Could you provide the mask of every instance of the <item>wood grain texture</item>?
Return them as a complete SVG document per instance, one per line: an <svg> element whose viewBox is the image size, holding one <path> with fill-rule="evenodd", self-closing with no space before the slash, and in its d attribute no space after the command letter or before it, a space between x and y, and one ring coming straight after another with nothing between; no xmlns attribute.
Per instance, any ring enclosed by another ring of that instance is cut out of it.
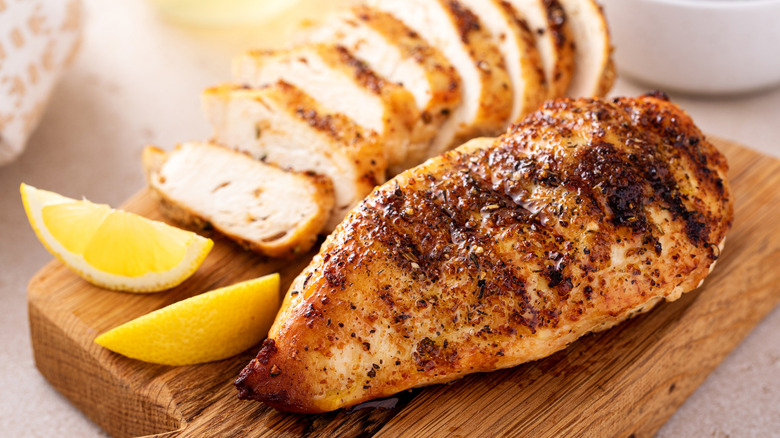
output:
<svg viewBox="0 0 780 438"><path fill-rule="evenodd" d="M147 364L112 353L92 342L98 334L146 313L198 293L280 270L284 289L307 262L311 254L296 261L264 260L220 239L197 273L177 288L159 294L139 295L108 291L89 285L54 260L33 277L28 290L30 326L36 365L49 382L106 431L116 437L151 435L163 437L213 436L425 436L590 436L647 437L655 432L752 328L780 302L780 271L769 261L780 257L780 161L758 154L729 141L713 140L729 159L731 184L736 197L735 222L717 266L701 288L605 332L584 337L570 347L543 360L492 373L473 375L448 385L440 385L407 392L383 403L396 403L395 409L357 409L317 415L282 414L255 402L238 401L232 383L242 367L255 355L256 347L231 359L197 366L172 367ZM148 217L161 218L147 191L141 191L124 207Z"/></svg>

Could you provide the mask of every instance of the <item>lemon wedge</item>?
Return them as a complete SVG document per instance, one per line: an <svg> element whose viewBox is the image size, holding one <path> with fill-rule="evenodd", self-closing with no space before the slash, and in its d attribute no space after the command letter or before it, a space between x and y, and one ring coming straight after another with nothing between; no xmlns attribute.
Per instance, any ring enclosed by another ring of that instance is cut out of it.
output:
<svg viewBox="0 0 780 438"><path fill-rule="evenodd" d="M278 274L273 274L211 291L183 300L130 321L98 336L94 342L108 349L128 357L152 363L177 366L196 364L224 359L240 353L257 344L266 337L280 305Z"/></svg>
<svg viewBox="0 0 780 438"><path fill-rule="evenodd" d="M174 287L193 274L203 261L213 246L213 242L192 232L183 230L127 212L113 209L106 205L68 198L53 192L38 189L23 183L20 188L23 204L29 221L38 238L50 252L76 273L91 283L109 289L133 292L154 292Z"/></svg>

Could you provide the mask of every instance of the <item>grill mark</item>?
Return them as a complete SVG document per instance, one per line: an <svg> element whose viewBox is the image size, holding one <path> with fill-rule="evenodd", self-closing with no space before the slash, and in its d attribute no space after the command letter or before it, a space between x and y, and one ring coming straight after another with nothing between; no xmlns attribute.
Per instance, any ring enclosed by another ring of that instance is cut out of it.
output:
<svg viewBox="0 0 780 438"><path fill-rule="evenodd" d="M532 233L544 236L543 241L557 248L563 238L551 230L543 231L539 219L512 199L503 183L497 186L472 169L485 169L489 160L491 169L515 169L519 158L506 152L500 160L493 154L478 152L470 157L457 156L448 166L449 171L437 178L422 182L424 186L403 191L399 189L385 193L377 204L383 207L381 214L376 210L370 217L371 228L382 230L378 238L392 253L391 259L406 272L414 272L413 263L434 282L439 278L441 266L451 257L461 257L462 261L457 267L468 273L473 281L474 294L477 299L471 310L477 311L496 301L490 297L511 294L519 304L517 309L506 309L506 315L515 314L514 319L523 325L534 329L546 324L557 324L557 314L553 312L554 302L550 302L550 308L540 317L538 312L530 310L531 300L525 288L525 278L502 260L508 255L498 253L487 230L469 223L472 215L482 212L486 206L497 206L492 217L503 213L514 213L509 224L506 215L491 226L500 228L516 225L520 234L531 228L537 228ZM541 274L548 278L561 299L566 298L573 287L567 262L554 264ZM420 211L429 211L428 215L405 216L404 212L410 204ZM480 247L482 255L478 257L468 249ZM448 208L455 202L462 208ZM409 236L416 236L416 240L411 240ZM569 254L562 260L570 260Z"/></svg>
<svg viewBox="0 0 780 438"><path fill-rule="evenodd" d="M341 45L337 45L336 48L340 59L353 70L355 79L362 85L377 95L381 94L387 82L364 62L351 54L348 49Z"/></svg>
<svg viewBox="0 0 780 438"><path fill-rule="evenodd" d="M619 98L599 106L589 99L590 105L577 111L578 118L610 127L625 143L613 146L602 140L606 134L603 127L594 132L592 144L574 154L580 162L578 170L563 176L564 182L581 190L583 196L597 200L615 226L626 227L637 233L650 235L653 231L645 211L648 203L657 202L672 215L673 219L681 222L688 240L695 245L701 247L718 240L712 233L712 224L719 221L705 209L696 207L707 196L716 196L725 204L726 191L721 178L712 168L726 168L724 158L708 144L704 145L704 137L689 119L682 120L679 115L653 101L645 100L638 103L633 100ZM561 123L543 112L533 114L526 119L525 124L535 126L535 130L525 129L518 133L521 138L512 140L513 144L534 139L530 133L552 131L564 136L574 125L575 121ZM686 182L679 163L686 163L700 185L698 189L679 185ZM550 101L543 106L546 111L564 111L568 101Z"/></svg>
<svg viewBox="0 0 780 438"><path fill-rule="evenodd" d="M491 366L490 360L504 354L504 342L524 342L524 336L592 316L592 307L618 317L622 311L683 283L679 278L690 274L701 279L709 265L699 262L715 250L700 251L678 234L661 246L646 237L655 231L651 226L642 233L612 217L608 200L610 192L620 200L633 199L615 191L596 189L576 174L584 149L617 149L602 156L593 151L594 163L613 172L610 159L618 166L614 182L647 176L646 163L668 166L655 168L655 183L646 181L643 191L659 206L667 205L653 185L677 184L681 206L696 212L724 199L702 199L698 205L684 193L685 178L670 160L684 161L695 173L693 162L671 142L662 143L660 133L626 139L625 134L637 134L631 113L612 114L620 105L566 100L546 106L561 109L563 114L538 113L487 151L456 151L375 191L325 243L322 256L312 269L314 281L305 281L309 297L297 304L298 313L313 330L280 334L280 350L304 346L292 351L299 357L338 351L337 339L382 355L387 339L404 339L384 357L387 367L360 368L348 381L374 391L392 368L407 383L425 382L424 378L470 371L457 368L459 356ZM261 372L274 378L263 379L255 372L244 396L265 400L283 392L273 387L284 380L292 392L297 381L290 378L293 364L274 357ZM533 209L515 189L536 186L547 200L547 222L525 212ZM428 264L443 271L460 269L459 274L434 287L425 270ZM629 243L623 270L611 270L608 264L611 250ZM306 367L306 371L341 389L343 383L330 368L317 370ZM706 216L695 220L715 228L712 232L722 236L727 230L728 214L712 224ZM449 258L431 250L441 235L454 246ZM555 142L575 134L587 139L573 150ZM706 146L698 162L713 166L720 158ZM306 395L284 395L278 403L289 406ZM526 155L535 143L553 147L553 153L537 147L531 160ZM473 213L498 218L468 224ZM656 157L642 162L643 153L660 146ZM587 125L609 121L590 131L574 124L581 120ZM500 212L515 208L521 213L516 217L499 217ZM357 293L356 298L340 291L346 285ZM599 229L584 231L590 222L597 222ZM688 234L704 233L693 225ZM683 147L704 148L703 142ZM610 140L613 133L623 140Z"/></svg>
<svg viewBox="0 0 780 438"><path fill-rule="evenodd" d="M648 199L646 191L646 181L643 177L643 173L638 166L639 162L630 162L628 156L610 143L601 142L584 149L575 154L579 164L566 178L570 185L586 193L591 192L592 196L596 198L603 196L610 211L612 223L616 226L627 227L638 233L647 232L649 228L647 215L645 209Z"/></svg>
<svg viewBox="0 0 780 438"><path fill-rule="evenodd" d="M482 28L478 17L470 10L457 0L449 0L446 5L451 15L455 21L456 26L462 42L465 44L469 44L470 33L473 31L478 31Z"/></svg>
<svg viewBox="0 0 780 438"><path fill-rule="evenodd" d="M344 129L338 123L331 114L320 115L318 111L312 108L306 108L302 106L298 106L295 110L296 114L303 120L307 122L311 126L316 129L325 133L334 139L341 140L341 136L340 134Z"/></svg>
<svg viewBox="0 0 780 438"><path fill-rule="evenodd" d="M705 209L691 210L684 206L686 201L693 205L701 203L703 197L712 196L723 201L726 195L722 180L712 168L727 168L724 157L708 144L700 130L694 126L690 119L682 119L665 108L646 102L635 107L620 99L617 104L629 113L636 124L643 129L647 141L644 145L643 165L648 171L648 177L655 193L662 198L668 209L676 218L684 222L684 229L689 240L696 246L703 247L719 239L713 237L711 224L718 222L717 218L709 215ZM680 164L676 167L678 173L674 172L670 166L671 162L686 163L699 185L698 190L687 186L692 183L681 175ZM652 155L653 150L657 151L654 161L646 159L645 155ZM661 95L659 99L666 100L665 95ZM685 182L682 187L678 181Z"/></svg>
<svg viewBox="0 0 780 438"><path fill-rule="evenodd" d="M566 42L566 35L563 29L566 24L566 16L563 8L557 0L544 0L543 2L546 10L549 26L549 30L553 35L556 47L560 48L563 47Z"/></svg>
<svg viewBox="0 0 780 438"><path fill-rule="evenodd" d="M555 219L566 219L577 214L599 221L599 217L611 217L613 226L631 229L633 234L645 235L641 242L655 252L658 244L646 220L628 221L643 209L646 190L657 191L659 187L668 185L675 180L665 164L666 157L660 155L653 160L640 160L642 148L633 144L625 151L605 142L586 145L572 156L572 161L560 160L550 153L537 153L532 160L523 154L521 143L515 140L484 151L450 155L446 164L447 171L436 176L419 176L392 190L387 190L370 206L371 214L366 214L367 226L377 230L378 240L390 251L393 262L414 279L419 272L434 283L438 279L444 264L468 274L472 285L461 285L450 291L451 296L468 298L462 323L479 327L483 319L480 312L497 304L505 319L494 315L491 321L501 327L500 332L521 333L559 325L560 314L559 303L569 300L572 294L591 300L597 293L593 287L578 286L571 269L577 264L584 277L609 261L609 248L613 241L600 231L591 237L587 253L578 258L566 250L568 242L551 227L547 227L509 195L514 185L537 184L564 192L578 192L582 198L579 213L563 213ZM485 224L501 228L516 226L518 233L535 234L528 239L542 243L538 258L544 267L536 273L546 281L553 294L526 290L526 277L503 261L512 255L500 254L486 230L470 222L471 217L491 205L497 205L491 217L516 209L520 215ZM395 290L384 295L383 300L395 302L395 315L422 299L417 294L408 305L398 307L397 298L411 291ZM505 178L494 184L490 180L493 175L509 175L518 169L523 170L521 179L513 182ZM584 116L604 121L611 117L606 111L595 111ZM516 304L510 309L498 297L510 294ZM650 171L662 175L648 185L645 173ZM608 170L612 179L596 178L596 168L603 174ZM482 247L484 253L476 258L469 248ZM450 252L435 248L435 242L445 242ZM589 189L599 182L606 185L603 192ZM695 224L690 226L689 235L702 232ZM639 141L639 145L649 149L653 142ZM417 211L414 215L404 215L410 206ZM558 123L553 120L541 118L544 123ZM610 216L606 209L618 211ZM456 263L450 260L460 256Z"/></svg>

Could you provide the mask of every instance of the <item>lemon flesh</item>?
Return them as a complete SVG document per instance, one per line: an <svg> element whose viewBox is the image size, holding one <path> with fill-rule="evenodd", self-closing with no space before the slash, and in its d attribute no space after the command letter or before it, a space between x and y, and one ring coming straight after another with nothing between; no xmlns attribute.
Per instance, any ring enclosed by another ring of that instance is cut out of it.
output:
<svg viewBox="0 0 780 438"><path fill-rule="evenodd" d="M183 300L130 321L98 336L94 342L108 349L128 357L152 363L177 366L197 364L224 359L240 353L257 344L266 337L280 305L278 274L273 274L211 291Z"/></svg>
<svg viewBox="0 0 780 438"><path fill-rule="evenodd" d="M68 198L58 194L22 184L20 188L22 199L28 219L38 238L50 252L76 273L88 281L104 288L133 292L154 292L174 287L192 275L202 263L213 246L213 242L192 232L183 230L127 212L113 209L106 205Z"/></svg>

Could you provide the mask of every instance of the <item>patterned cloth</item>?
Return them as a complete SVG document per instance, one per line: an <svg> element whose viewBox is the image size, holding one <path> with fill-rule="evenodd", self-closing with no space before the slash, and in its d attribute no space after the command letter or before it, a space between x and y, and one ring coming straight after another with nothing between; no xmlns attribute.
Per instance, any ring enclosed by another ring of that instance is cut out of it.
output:
<svg viewBox="0 0 780 438"><path fill-rule="evenodd" d="M0 0L0 165L10 162L22 152L30 135L39 122L60 74L76 53L81 34L82 5L80 0Z"/></svg>

